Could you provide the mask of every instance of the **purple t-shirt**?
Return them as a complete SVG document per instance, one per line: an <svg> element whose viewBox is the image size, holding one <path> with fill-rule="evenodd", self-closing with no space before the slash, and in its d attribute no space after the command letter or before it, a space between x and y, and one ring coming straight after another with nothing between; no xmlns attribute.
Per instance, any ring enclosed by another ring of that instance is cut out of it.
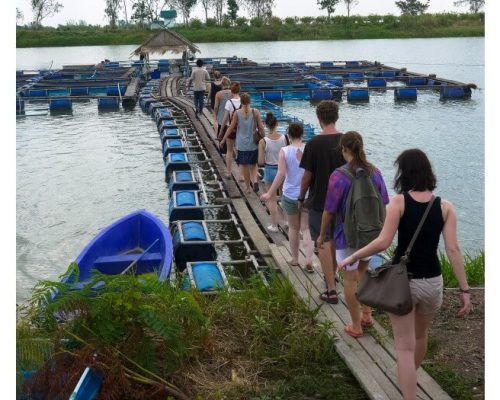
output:
<svg viewBox="0 0 500 400"><path fill-rule="evenodd" d="M347 199L351 184L350 178L345 174L337 169L330 175L325 203L325 210L336 215L334 234L336 248L340 250L348 247L346 238L344 233L343 226L345 216ZM372 181L378 189L381 195L384 204L388 204L389 200L386 186L381 173L377 168L372 175ZM343 165L348 168L349 164Z"/></svg>

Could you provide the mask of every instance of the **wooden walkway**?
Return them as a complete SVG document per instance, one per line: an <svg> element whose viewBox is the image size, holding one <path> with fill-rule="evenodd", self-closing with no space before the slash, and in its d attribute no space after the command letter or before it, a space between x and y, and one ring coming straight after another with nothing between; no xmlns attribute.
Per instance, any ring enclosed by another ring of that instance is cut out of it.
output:
<svg viewBox="0 0 500 400"><path fill-rule="evenodd" d="M398 384L393 340L385 329L377 322L373 328L365 329L364 337L356 339L346 334L343 330L344 325L350 322L350 317L343 294L343 287L341 283L336 284L339 295L339 304L331 305L320 300L318 295L326 289L318 258L314 257L315 273L309 274L298 268L290 267L285 261L291 257L287 238L283 231L275 232L267 232L263 227L270 225L270 216L258 197L255 193L245 194L243 184L237 181L238 174L237 167L233 164L233 179L223 180L231 202L256 248L269 265L276 265L283 275L287 277L293 285L298 296L313 310L320 306L318 321L332 321L331 333L336 339L335 343L336 349L369 397L374 400L395 400L402 399ZM160 96L183 108L196 129L220 175L224 176L225 164L216 146L215 133L212 125L213 117L209 110L204 110L204 114L198 118L195 116L192 100L177 94L178 77L171 77L161 82ZM418 371L418 384L417 399L451 400L451 398L421 367ZM304 251L301 249L299 262L304 266Z"/></svg>

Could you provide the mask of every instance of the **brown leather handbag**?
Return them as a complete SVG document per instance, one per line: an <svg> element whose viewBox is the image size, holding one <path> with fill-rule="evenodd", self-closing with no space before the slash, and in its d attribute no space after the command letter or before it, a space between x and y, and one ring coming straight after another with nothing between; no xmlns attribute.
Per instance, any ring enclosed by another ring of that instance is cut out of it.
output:
<svg viewBox="0 0 500 400"><path fill-rule="evenodd" d="M407 269L407 265L409 261L409 255L416 239L434 202L435 198L433 195L404 254L401 258L399 264L392 264L390 261L375 269L368 269L365 273L358 287L356 295L359 302L363 304L371 307L398 315L405 315L412 311L413 306L409 284L409 279Z"/></svg>

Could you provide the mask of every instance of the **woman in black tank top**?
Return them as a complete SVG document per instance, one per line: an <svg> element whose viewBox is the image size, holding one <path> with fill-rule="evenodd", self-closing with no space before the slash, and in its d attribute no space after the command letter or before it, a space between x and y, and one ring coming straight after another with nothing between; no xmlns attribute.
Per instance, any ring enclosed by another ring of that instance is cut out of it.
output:
<svg viewBox="0 0 500 400"><path fill-rule="evenodd" d="M410 313L402 316L389 314L393 331L397 357L399 384L405 400L416 399L417 380L416 371L423 360L427 349L427 336L434 314L440 307L442 300L442 280L440 264L437 252L440 236L443 235L446 253L452 265L454 273L459 283L461 306L458 315L463 316L470 312L470 295L461 252L457 239L457 218L452 203L437 197L434 202L409 256L408 270L411 275L410 288L414 307ZM432 192L436 186L436 179L430 163L425 153L418 149L409 149L400 154L395 163L397 170L393 189L398 193L389 202L383 228L378 238L340 263L339 268L344 268L358 260L385 250L390 246L397 231L399 240L393 262L398 262L406 249L429 202L434 197Z"/></svg>

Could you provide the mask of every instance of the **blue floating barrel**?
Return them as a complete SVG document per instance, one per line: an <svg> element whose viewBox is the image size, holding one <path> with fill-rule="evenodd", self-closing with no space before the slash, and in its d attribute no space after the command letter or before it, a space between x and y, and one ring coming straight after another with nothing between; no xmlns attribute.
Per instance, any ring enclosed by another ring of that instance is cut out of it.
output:
<svg viewBox="0 0 500 400"><path fill-rule="evenodd" d="M328 83L337 87L342 87L344 86L343 81L342 79L332 79L327 81Z"/></svg>
<svg viewBox="0 0 500 400"><path fill-rule="evenodd" d="M320 64L320 68L330 68L334 66L333 62L329 61L327 62L321 62Z"/></svg>
<svg viewBox="0 0 500 400"><path fill-rule="evenodd" d="M180 192L176 192L175 197L177 206L195 206L196 204L196 197L195 192L191 191L182 191Z"/></svg>
<svg viewBox="0 0 500 400"><path fill-rule="evenodd" d="M157 123L162 120L173 119L173 115L171 111L167 109L160 108L155 110L155 119Z"/></svg>
<svg viewBox="0 0 500 400"><path fill-rule="evenodd" d="M282 101L283 99L283 95L281 91L276 91L278 92L263 92L263 99L270 101Z"/></svg>
<svg viewBox="0 0 500 400"><path fill-rule="evenodd" d="M168 181L172 172L178 170L187 170L191 169L186 153L171 153L166 156L165 161L165 173L167 181Z"/></svg>
<svg viewBox="0 0 500 400"><path fill-rule="evenodd" d="M47 90L39 89L31 89L30 91L29 89L28 96L31 97L46 97L47 95Z"/></svg>
<svg viewBox="0 0 500 400"><path fill-rule="evenodd" d="M176 128L169 128L165 129L162 129L160 133L160 137L162 144L168 139L181 139L182 137L180 131Z"/></svg>
<svg viewBox="0 0 500 400"><path fill-rule="evenodd" d="M169 191L171 196L174 191L185 190L199 190L199 186L194 177L192 171L174 171L170 180L169 185Z"/></svg>
<svg viewBox="0 0 500 400"><path fill-rule="evenodd" d="M173 226L172 235L173 251L176 265L181 271L185 269L187 262L208 261L212 261L216 260L217 256L214 245L211 243L204 243L202 242L208 239L204 231L203 225L199 222L191 221L187 221ZM184 240L181 240L181 236L179 231L179 224L183 235ZM196 241L201 243L190 243L190 241Z"/></svg>
<svg viewBox="0 0 500 400"><path fill-rule="evenodd" d="M398 88L394 90L394 96L396 100L416 100L417 98L417 89L415 88Z"/></svg>
<svg viewBox="0 0 500 400"><path fill-rule="evenodd" d="M89 95L98 95L96 96L102 95L106 95L106 88L104 87L89 87Z"/></svg>
<svg viewBox="0 0 500 400"><path fill-rule="evenodd" d="M191 269L194 282L196 288L201 292L217 290L218 289L223 289L225 286L225 282L217 263L202 262L191 265Z"/></svg>
<svg viewBox="0 0 500 400"><path fill-rule="evenodd" d="M424 77L409 77L407 85L410 86L416 86L427 85L427 83L428 79Z"/></svg>
<svg viewBox="0 0 500 400"><path fill-rule="evenodd" d="M158 127L159 132L160 132L165 129L175 128L177 126L177 122L176 121L172 119L167 119L169 120L163 120L159 122Z"/></svg>
<svg viewBox="0 0 500 400"><path fill-rule="evenodd" d="M135 67L140 67L144 65L144 61L142 60L136 60L132 62L132 66Z"/></svg>
<svg viewBox="0 0 500 400"><path fill-rule="evenodd" d="M52 97L68 96L70 93L68 89L48 89L47 92L47 96Z"/></svg>
<svg viewBox="0 0 500 400"><path fill-rule="evenodd" d="M328 100L332 99L332 90L311 90L311 100L314 101Z"/></svg>
<svg viewBox="0 0 500 400"><path fill-rule="evenodd" d="M187 149L186 150L186 145L182 140L178 139L167 139L163 144L163 155L165 158L168 154L175 153L185 153Z"/></svg>
<svg viewBox="0 0 500 400"><path fill-rule="evenodd" d="M119 67L119 62L108 62L104 64L105 68L107 68L114 69Z"/></svg>
<svg viewBox="0 0 500 400"><path fill-rule="evenodd" d="M168 59L159 59L158 62L159 65L169 65L170 63Z"/></svg>
<svg viewBox="0 0 500 400"><path fill-rule="evenodd" d="M98 108L101 109L118 109L120 104L120 100L117 98L99 98L98 101Z"/></svg>
<svg viewBox="0 0 500 400"><path fill-rule="evenodd" d="M160 73L163 72L170 72L170 66L167 64L159 64L158 66L158 70Z"/></svg>
<svg viewBox="0 0 500 400"><path fill-rule="evenodd" d="M73 87L71 88L70 89L70 96L88 96L89 94L89 88L87 87Z"/></svg>
<svg viewBox="0 0 500 400"><path fill-rule="evenodd" d="M199 195L197 191L182 190L180 191L173 191L171 200L168 207L169 213L169 221L172 222L180 220L203 220L204 218L203 208L199 200Z"/></svg>
<svg viewBox="0 0 500 400"><path fill-rule="evenodd" d="M161 108L166 109L166 105L164 103L157 101L153 101L155 102L150 102L148 106L148 111L152 116L156 109Z"/></svg>
<svg viewBox="0 0 500 400"><path fill-rule="evenodd" d="M253 102L257 101L262 100L263 96L263 94L258 92L251 92L250 94L251 102Z"/></svg>
<svg viewBox="0 0 500 400"><path fill-rule="evenodd" d="M289 92L284 92L283 95L283 99L286 100L306 100L310 98L310 95L309 91L291 91Z"/></svg>
<svg viewBox="0 0 500 400"><path fill-rule="evenodd" d="M306 82L305 85L305 87L311 89L320 88L320 84L317 82Z"/></svg>
<svg viewBox="0 0 500 400"><path fill-rule="evenodd" d="M459 98L469 98L471 95L471 90L469 87L457 86L442 86L440 92L440 98L442 99Z"/></svg>
<svg viewBox="0 0 500 400"><path fill-rule="evenodd" d="M346 61L346 67L349 68L359 68L360 64L360 62L358 61Z"/></svg>
<svg viewBox="0 0 500 400"><path fill-rule="evenodd" d="M72 108L72 101L69 99L51 99L49 102L49 109L52 110L71 110Z"/></svg>
<svg viewBox="0 0 500 400"><path fill-rule="evenodd" d="M438 86L442 85L442 82L437 80L432 79L428 79L427 85L430 86Z"/></svg>
<svg viewBox="0 0 500 400"><path fill-rule="evenodd" d="M371 78L373 79L368 79L368 87L386 87L387 85L386 80L382 78Z"/></svg>
<svg viewBox="0 0 500 400"><path fill-rule="evenodd" d="M348 89L347 94L347 100L350 101L368 101L369 99L369 93L368 89Z"/></svg>
<svg viewBox="0 0 500 400"><path fill-rule="evenodd" d="M158 69L151 72L151 79L159 79L161 75L161 73Z"/></svg>
<svg viewBox="0 0 500 400"><path fill-rule="evenodd" d="M382 77L391 78L396 77L396 71L382 71L381 75Z"/></svg>
<svg viewBox="0 0 500 400"><path fill-rule="evenodd" d="M120 85L119 89L117 84L116 86L110 86L106 87L106 94L109 96L115 96L124 95L126 91L126 86L124 85Z"/></svg>
<svg viewBox="0 0 500 400"><path fill-rule="evenodd" d="M364 77L364 73L360 72L353 72L345 74L344 73L344 78L353 79L363 79Z"/></svg>

